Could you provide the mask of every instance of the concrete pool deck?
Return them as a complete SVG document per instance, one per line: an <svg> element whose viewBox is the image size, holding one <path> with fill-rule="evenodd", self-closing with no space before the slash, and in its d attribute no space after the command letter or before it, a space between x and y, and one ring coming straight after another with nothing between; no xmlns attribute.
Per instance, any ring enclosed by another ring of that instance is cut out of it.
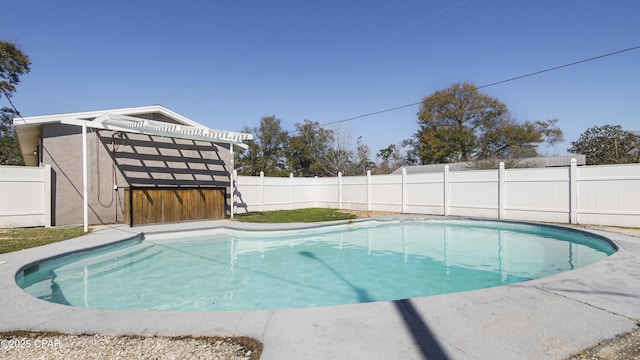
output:
<svg viewBox="0 0 640 360"><path fill-rule="evenodd" d="M49 303L27 294L15 283L15 275L24 266L55 255L104 245L145 233L177 231L219 227L258 229L290 228L311 225L249 224L223 220L218 221L134 227L118 226L108 227L79 238L35 248L0 255L0 331L19 330L43 330L75 333L248 336L258 339L264 343L263 359L297 358L364 359L410 358L487 359L562 359L614 336L634 329L640 316L640 238L609 232L586 230L611 239L619 248L618 252L605 259L585 267L533 281L474 291L394 301L312 308L245 311L205 312L174 312L94 310Z"/></svg>

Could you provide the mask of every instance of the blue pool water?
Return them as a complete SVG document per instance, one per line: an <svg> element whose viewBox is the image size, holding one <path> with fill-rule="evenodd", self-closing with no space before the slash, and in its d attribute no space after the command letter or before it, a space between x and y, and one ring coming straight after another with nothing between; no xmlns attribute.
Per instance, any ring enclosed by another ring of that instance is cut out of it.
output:
<svg viewBox="0 0 640 360"><path fill-rule="evenodd" d="M106 309L194 311L242 310L308 307L392 300L485 288L540 278L593 263L615 252L614 246L601 237L573 230L550 226L490 221L450 220L416 220L412 221L371 221L298 230L256 232L222 229L149 235L142 240L134 240L100 249L49 260L21 271L17 277L18 284L32 295L48 301L80 307Z"/></svg>

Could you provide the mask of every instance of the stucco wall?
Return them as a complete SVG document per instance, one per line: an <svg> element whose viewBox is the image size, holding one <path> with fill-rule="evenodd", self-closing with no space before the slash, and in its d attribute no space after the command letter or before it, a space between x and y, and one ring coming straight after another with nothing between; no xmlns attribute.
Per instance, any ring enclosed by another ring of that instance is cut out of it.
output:
<svg viewBox="0 0 640 360"><path fill-rule="evenodd" d="M223 145L180 139L176 139L127 133L114 134L110 131L89 129L87 137L89 188L89 224L106 224L124 221L124 188L131 186L194 187L194 186L225 187L230 195L229 182L229 149ZM80 224L83 220L82 183L82 140L81 127L57 124L48 124L43 127L43 143L42 160L44 164L51 164L53 189L52 202L54 225ZM114 191L114 182L119 189Z"/></svg>

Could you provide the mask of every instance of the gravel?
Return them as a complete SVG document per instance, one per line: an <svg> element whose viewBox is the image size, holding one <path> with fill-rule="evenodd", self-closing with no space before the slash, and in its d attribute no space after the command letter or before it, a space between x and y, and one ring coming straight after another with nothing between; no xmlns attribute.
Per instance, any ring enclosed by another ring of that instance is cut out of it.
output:
<svg viewBox="0 0 640 360"><path fill-rule="evenodd" d="M0 333L0 358L8 360L30 359L41 359L45 360L78 358L85 359L219 359L250 360L259 359L262 352L262 343L257 340L246 337L193 337L189 336L175 337L149 336L124 336L89 334L75 335L71 334L18 331L14 332Z"/></svg>
<svg viewBox="0 0 640 360"><path fill-rule="evenodd" d="M640 359L640 328L637 328L631 332L620 335L612 339L604 341L603 343L589 349L582 351L566 360L636 360Z"/></svg>

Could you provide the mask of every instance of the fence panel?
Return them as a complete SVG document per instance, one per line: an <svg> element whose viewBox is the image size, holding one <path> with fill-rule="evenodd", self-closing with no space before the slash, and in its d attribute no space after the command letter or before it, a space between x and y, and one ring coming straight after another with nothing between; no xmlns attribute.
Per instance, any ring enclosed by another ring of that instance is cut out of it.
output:
<svg viewBox="0 0 640 360"><path fill-rule="evenodd" d="M370 184L371 202L371 210L378 211L385 211L402 212L402 175L394 174L390 174L388 175L380 175L372 176Z"/></svg>
<svg viewBox="0 0 640 360"><path fill-rule="evenodd" d="M316 178L293 178L293 209L316 207Z"/></svg>
<svg viewBox="0 0 640 360"><path fill-rule="evenodd" d="M361 210L367 210L367 176L352 176L350 177L342 177L342 209Z"/></svg>
<svg viewBox="0 0 640 360"><path fill-rule="evenodd" d="M317 178L316 181L315 196L316 194L316 203L317 207L328 208L339 208L338 177L324 177L322 178Z"/></svg>
<svg viewBox="0 0 640 360"><path fill-rule="evenodd" d="M51 227L51 167L48 165L44 167L0 166L0 228L46 226Z"/></svg>
<svg viewBox="0 0 640 360"><path fill-rule="evenodd" d="M408 174L405 189L407 193L406 198L406 204L405 208L408 213L444 215L444 173L429 173L427 174Z"/></svg>
<svg viewBox="0 0 640 360"><path fill-rule="evenodd" d="M482 170L480 171L462 171L449 173L449 214L456 216L465 216L491 218L498 218L498 170Z"/></svg>
<svg viewBox="0 0 640 360"><path fill-rule="evenodd" d="M505 219L569 223L570 189L570 168L536 168L534 169L506 169L505 190L506 198L504 202L505 210Z"/></svg>
<svg viewBox="0 0 640 360"><path fill-rule="evenodd" d="M640 164L623 165L522 169L505 169L503 177L498 169L415 174L397 174L348 177L306 178L264 178L264 190L260 191L259 178L239 177L238 186L242 199L250 207L261 207L267 210L281 208L324 207L350 209L364 209L434 215L447 215L537 221L639 227L640 223Z"/></svg>
<svg viewBox="0 0 640 360"><path fill-rule="evenodd" d="M273 210L278 210L291 209L293 202L292 186L291 185L292 179L289 177L264 177L264 211Z"/></svg>
<svg viewBox="0 0 640 360"><path fill-rule="evenodd" d="M236 212L240 214L252 211L259 211L263 210L263 198L262 177L256 176L237 176L235 184L235 200Z"/></svg>
<svg viewBox="0 0 640 360"><path fill-rule="evenodd" d="M578 223L621 226L640 227L640 164L626 164L624 165L611 165L578 167L577 200L577 209Z"/></svg>

